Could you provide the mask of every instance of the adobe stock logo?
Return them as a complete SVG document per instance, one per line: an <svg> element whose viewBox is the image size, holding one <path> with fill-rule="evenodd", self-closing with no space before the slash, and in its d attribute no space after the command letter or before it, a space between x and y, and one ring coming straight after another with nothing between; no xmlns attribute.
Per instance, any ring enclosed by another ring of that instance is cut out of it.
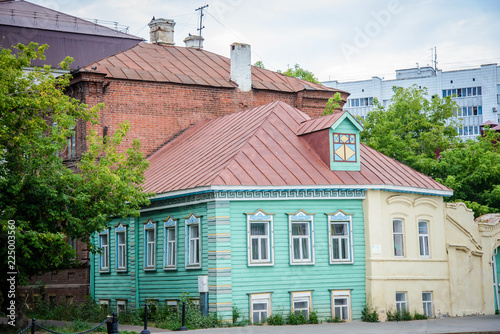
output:
<svg viewBox="0 0 500 334"><path fill-rule="evenodd" d="M369 46L373 39L380 35L384 28L390 25L391 22L394 15L399 14L402 10L399 0L392 0L387 4L386 9L382 9L378 11L372 11L370 15L374 18L365 24L363 29L357 27L354 29L355 33L352 44L343 42L340 44L340 48L345 58L349 62L354 54L359 54L361 50Z"/></svg>

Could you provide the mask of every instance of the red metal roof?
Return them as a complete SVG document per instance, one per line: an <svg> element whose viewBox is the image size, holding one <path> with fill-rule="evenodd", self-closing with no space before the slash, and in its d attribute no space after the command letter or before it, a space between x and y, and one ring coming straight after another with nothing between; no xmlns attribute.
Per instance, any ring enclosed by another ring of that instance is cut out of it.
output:
<svg viewBox="0 0 500 334"><path fill-rule="evenodd" d="M107 77L120 79L165 82L232 88L237 87L236 83L230 81L230 59L208 51L192 48L172 46L162 46L143 42L130 49L108 57L87 66L80 70L84 72L98 72L105 73ZM252 66L252 86L256 89L289 92L298 92L304 90L310 90L336 92L340 90L287 76L271 71Z"/></svg>
<svg viewBox="0 0 500 334"><path fill-rule="evenodd" d="M300 135L317 131L327 128L331 127L345 112L345 111L340 112L329 115L322 117L312 119L302 122L298 130L297 131L297 135Z"/></svg>
<svg viewBox="0 0 500 334"><path fill-rule="evenodd" d="M159 193L210 186L363 186L368 187L378 185L379 189L399 187L416 188L420 191L439 191L451 194L451 189L401 163L396 161L365 145L361 146L361 171L332 171L297 132L303 122L310 120L309 116L281 101L277 101L263 106L198 123L159 150L148 158L150 166L146 174L145 190ZM331 119L331 115L319 119Z"/></svg>

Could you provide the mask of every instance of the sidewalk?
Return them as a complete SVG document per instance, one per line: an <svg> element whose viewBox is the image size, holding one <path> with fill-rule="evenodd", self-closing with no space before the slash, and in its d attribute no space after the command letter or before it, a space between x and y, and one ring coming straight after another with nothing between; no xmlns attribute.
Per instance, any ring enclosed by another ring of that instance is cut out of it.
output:
<svg viewBox="0 0 500 334"><path fill-rule="evenodd" d="M342 333L365 334L416 333L496 333L500 334L500 315L489 315L487 316L474 316L411 321L407 322L398 322L368 323L357 321L345 323L326 323L315 325L283 326L253 326L207 329L189 330L188 333L209 334L296 334ZM127 331L139 333L143 330L143 326L139 326L119 325L119 331ZM167 334L172 332L168 330L148 327L149 332L157 334ZM40 323L58 326L63 326L66 322L58 321L40 320ZM0 323L4 323L7 318L0 318Z"/></svg>

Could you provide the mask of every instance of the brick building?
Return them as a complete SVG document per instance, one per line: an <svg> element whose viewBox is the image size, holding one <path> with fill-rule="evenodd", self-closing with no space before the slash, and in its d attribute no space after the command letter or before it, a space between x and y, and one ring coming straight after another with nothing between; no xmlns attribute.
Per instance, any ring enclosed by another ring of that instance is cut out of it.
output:
<svg viewBox="0 0 500 334"><path fill-rule="evenodd" d="M150 155L167 141L200 120L213 118L265 104L277 100L283 101L306 112L313 118L321 115L329 98L339 91L342 97L341 108L347 99L348 93L321 85L290 77L251 65L251 53L249 45L237 43L231 45L231 55L230 59L199 48L199 43L191 43L192 47L173 46L173 28L175 24L172 20L156 19L150 23L152 43L143 42L127 50L105 58L75 71L70 91L73 96L90 105L103 103L107 106L101 113L99 131L103 134L112 134L120 123L129 120L131 127L125 146L129 146L132 139L140 139L144 154ZM85 124L80 124L76 131L77 150L70 158L77 159L80 153L84 151ZM190 41L196 36L189 36Z"/></svg>

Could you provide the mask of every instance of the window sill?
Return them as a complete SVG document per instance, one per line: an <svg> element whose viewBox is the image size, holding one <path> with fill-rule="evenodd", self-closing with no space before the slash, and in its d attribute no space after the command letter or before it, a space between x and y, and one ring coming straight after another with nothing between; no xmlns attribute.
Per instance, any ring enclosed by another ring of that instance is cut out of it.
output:
<svg viewBox="0 0 500 334"><path fill-rule="evenodd" d="M352 260L346 260L344 261L330 261L330 265L346 264L354 264L354 261Z"/></svg>
<svg viewBox="0 0 500 334"><path fill-rule="evenodd" d="M110 270L108 269L104 269L106 270L99 270L99 273L104 274L109 274L110 272Z"/></svg>
<svg viewBox="0 0 500 334"><path fill-rule="evenodd" d="M177 267L164 267L163 270L168 271L176 271L177 269Z"/></svg>
<svg viewBox="0 0 500 334"><path fill-rule="evenodd" d="M201 265L194 265L192 266L186 266L185 269L187 270L198 269L202 269Z"/></svg>
<svg viewBox="0 0 500 334"><path fill-rule="evenodd" d="M312 261L308 262L290 262L290 265L315 265L315 262L311 262Z"/></svg>
<svg viewBox="0 0 500 334"><path fill-rule="evenodd" d="M152 267L146 267L142 269L145 271L156 271L156 268Z"/></svg>
<svg viewBox="0 0 500 334"><path fill-rule="evenodd" d="M119 273L126 273L128 271L127 268L119 268L121 269L116 269L116 272Z"/></svg>
<svg viewBox="0 0 500 334"><path fill-rule="evenodd" d="M274 263L248 263L248 266L251 267L267 266L274 266Z"/></svg>

